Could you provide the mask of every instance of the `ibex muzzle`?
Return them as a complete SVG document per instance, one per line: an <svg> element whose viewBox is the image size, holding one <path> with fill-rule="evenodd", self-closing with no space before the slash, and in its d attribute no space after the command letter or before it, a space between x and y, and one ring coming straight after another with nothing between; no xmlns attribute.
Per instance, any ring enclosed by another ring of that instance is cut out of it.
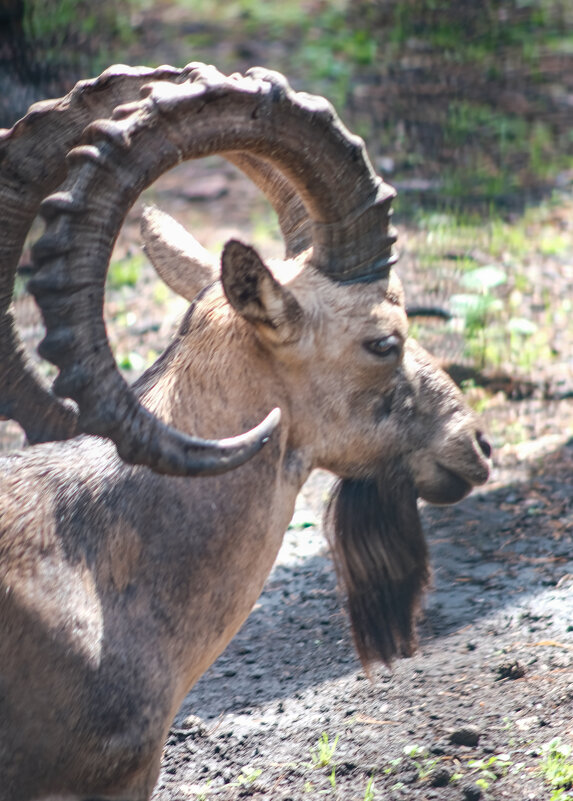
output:
<svg viewBox="0 0 573 801"><path fill-rule="evenodd" d="M316 466L341 476L326 518L336 566L346 590L357 648L364 663L412 652L416 609L428 576L428 558L417 510L418 495L433 503L454 503L488 478L490 448L456 386L409 337L402 286L393 269L395 258L389 206L394 193L372 170L361 140L348 134L325 99L294 93L281 75L259 69L229 77L201 64L180 71L116 68L78 86L65 99L35 106L13 129L0 134L0 197L6 221L0 235L1 414L16 418L36 445L0 460L0 801L115 799L145 801L152 793L167 730L184 696L245 620L271 569L302 484ZM103 321L103 286L113 244L127 212L143 188L180 160L219 152L242 168L262 189L275 207L286 243L286 260L266 265L254 249L235 240L225 245L220 265L174 222L158 211L146 210L143 220L145 247L161 276L192 303L171 345L131 389L121 379L110 351ZM55 390L78 405L60 401L26 363L8 307L20 248L43 196L46 231L34 250L39 269L31 284L48 329L40 351L60 368ZM265 423L235 440L269 413Z"/></svg>

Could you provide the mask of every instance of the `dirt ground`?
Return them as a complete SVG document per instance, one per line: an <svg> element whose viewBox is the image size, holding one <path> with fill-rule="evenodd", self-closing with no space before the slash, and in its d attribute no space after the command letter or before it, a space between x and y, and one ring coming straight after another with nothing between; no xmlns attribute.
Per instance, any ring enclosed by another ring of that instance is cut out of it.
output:
<svg viewBox="0 0 573 801"><path fill-rule="evenodd" d="M281 552L262 595L243 629L186 698L166 742L162 770L152 801L227 800L249 796L260 801L285 801L323 797L347 801L410 799L547 801L572 797L554 794L541 771L545 746L558 736L564 744L573 744L573 403L570 386L549 398L534 390L528 398L513 401L503 394L486 411L483 422L494 443L494 470L490 484L453 508L421 508L431 554L433 581L419 626L419 648L414 657L365 673L354 653L347 621L321 530L321 514L333 478L323 472L312 475L302 492ZM164 179L147 197L181 218L206 246L217 247L231 235L262 239L267 252L279 250L276 238L268 233L267 210L251 187L217 162L198 169L185 166ZM145 267L137 288L110 291L107 311L116 318L110 329L118 354L143 353L143 360L168 340L182 307L168 292L159 304L154 275ZM18 299L18 318L30 347L38 340L39 326L28 297ZM136 252L135 212L117 248L120 256ZM0 424L0 449L16 446L21 438L14 424ZM569 265L567 281L556 287L550 270L543 290L561 295L572 290L573 278ZM562 370L572 371L571 353L565 353ZM505 436L519 425L520 437ZM407 254L402 269L410 269Z"/></svg>
<svg viewBox="0 0 573 801"><path fill-rule="evenodd" d="M522 460L508 482L500 464L490 488L449 509L422 509L431 550L434 579L420 626L420 647L415 657L397 662L391 670L376 667L368 678L355 657L330 562L320 532L320 512L331 477L316 473L304 488L293 523L264 592L244 628L188 696L171 731L154 800L252 797L267 801L311 798L364 799L369 782L375 799L550 799L550 791L539 772L544 745L559 735L565 743L573 740L573 505L570 486L573 464L573 441L542 455L543 443L533 457ZM316 766L317 744L324 732L335 749L329 765ZM475 764L492 762L492 775Z"/></svg>

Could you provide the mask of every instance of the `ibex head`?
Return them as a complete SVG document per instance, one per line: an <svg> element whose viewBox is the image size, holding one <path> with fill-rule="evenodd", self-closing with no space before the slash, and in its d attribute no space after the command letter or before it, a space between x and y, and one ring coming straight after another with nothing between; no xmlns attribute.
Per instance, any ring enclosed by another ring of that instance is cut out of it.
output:
<svg viewBox="0 0 573 801"><path fill-rule="evenodd" d="M204 324L238 332L265 370L265 386L251 390L252 414L281 406L284 459L297 462L302 480L314 466L329 469L342 478L328 515L338 572L348 591L357 647L363 660L411 652L413 617L428 574L427 556L416 507L418 495L433 503L453 503L487 479L490 448L457 388L419 345L409 339L402 286L394 271L396 235L389 221L394 190L374 173L361 140L349 134L325 99L293 92L282 75L259 69L228 77L205 65L190 65L183 71L114 71L76 88L65 101L34 109L0 144L0 158L8 168L6 186L29 198L18 219L31 220L42 196L56 188L63 177L65 153L69 148L67 180L41 204L47 227L34 252L39 269L30 286L43 312L47 333L39 351L61 369L54 391L77 402L79 414L38 387L28 367L14 380L22 361L17 342L4 366L7 399L0 411L26 422L26 409L14 400L24 383L31 386L48 427L38 433L27 419L31 439L61 438L83 431L113 438L123 459L172 475L211 475L230 469L250 458L275 431L280 417L275 411L260 426L237 440L200 440L161 422L123 382L111 354L102 317L104 280L113 245L128 210L145 187L181 160L220 153L240 167L265 192L277 212L287 248L284 261L265 264L253 248L233 240L225 246L220 266L173 222L152 211L143 218L147 250L157 268L171 286L191 300L203 288L193 312ZM49 158L43 181L37 181L38 167L18 167L19 144L43 130L60 131L53 142L44 136ZM0 301L9 294L22 227L15 226L0 247L8 277ZM170 362L166 359L140 382L138 393L146 401L150 384ZM188 315L178 336L177 349L195 347ZM16 340L6 304L0 307L0 321L12 344ZM58 115L71 108L68 122L58 128Z"/></svg>
<svg viewBox="0 0 573 801"><path fill-rule="evenodd" d="M455 503L488 478L490 447L461 393L425 350L409 337L402 285L393 270L371 281L339 282L313 267L312 248L289 260L265 263L253 248L235 241L226 244L220 264L171 218L155 209L147 209L142 220L147 252L160 275L174 289L191 299L205 285L212 288L194 307L195 316L217 304L229 306L239 319L237 330L250 329L271 363L289 403L281 403L284 425L289 431L289 445L313 467L323 467L341 477L327 509L325 524L340 581L345 586L356 647L363 662L411 654L415 644L414 622L419 601L429 579L428 556L417 508L418 496L434 504Z"/></svg>

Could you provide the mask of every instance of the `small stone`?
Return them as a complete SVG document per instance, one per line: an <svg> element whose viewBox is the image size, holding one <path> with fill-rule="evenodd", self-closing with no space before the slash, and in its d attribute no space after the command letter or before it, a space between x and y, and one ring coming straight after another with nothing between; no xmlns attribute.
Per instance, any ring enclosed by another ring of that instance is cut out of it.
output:
<svg viewBox="0 0 573 801"><path fill-rule="evenodd" d="M451 772L447 768L443 767L438 767L432 771L429 777L429 782L430 786L435 787L444 787L448 785L450 781L451 777Z"/></svg>
<svg viewBox="0 0 573 801"><path fill-rule="evenodd" d="M470 785L465 785L462 789L462 798L466 801L478 801L482 796L482 791L480 787L475 784Z"/></svg>
<svg viewBox="0 0 573 801"><path fill-rule="evenodd" d="M208 731L204 721L199 717L191 714L185 717L181 723L180 728L176 733L185 737L194 739L204 737Z"/></svg>
<svg viewBox="0 0 573 801"><path fill-rule="evenodd" d="M418 773L417 769L412 771L407 771L400 773L400 780L405 784L414 784L418 779Z"/></svg>
<svg viewBox="0 0 573 801"><path fill-rule="evenodd" d="M496 669L496 680L513 680L521 678L525 675L526 671L524 666L516 660L514 661L500 664Z"/></svg>
<svg viewBox="0 0 573 801"><path fill-rule="evenodd" d="M449 739L450 743L458 745L473 747L478 744L481 734L477 728L473 726L465 726L450 732Z"/></svg>

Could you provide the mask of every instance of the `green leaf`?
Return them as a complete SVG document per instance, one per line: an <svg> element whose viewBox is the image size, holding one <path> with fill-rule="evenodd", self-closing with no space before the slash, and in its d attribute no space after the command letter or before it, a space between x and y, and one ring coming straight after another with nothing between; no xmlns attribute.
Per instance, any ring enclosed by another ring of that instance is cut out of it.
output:
<svg viewBox="0 0 573 801"><path fill-rule="evenodd" d="M526 318L511 318L507 324L507 330L511 333L518 334L524 336L530 336L537 332L538 328L537 324Z"/></svg>
<svg viewBox="0 0 573 801"><path fill-rule="evenodd" d="M485 315L487 312L498 311L503 307L502 301L490 295L464 294L451 295L450 302L450 308L455 316L465 318L473 318Z"/></svg>
<svg viewBox="0 0 573 801"><path fill-rule="evenodd" d="M505 271L494 265L487 265L470 271L462 276L461 283L466 289L484 292L488 291L507 282L507 276Z"/></svg>

